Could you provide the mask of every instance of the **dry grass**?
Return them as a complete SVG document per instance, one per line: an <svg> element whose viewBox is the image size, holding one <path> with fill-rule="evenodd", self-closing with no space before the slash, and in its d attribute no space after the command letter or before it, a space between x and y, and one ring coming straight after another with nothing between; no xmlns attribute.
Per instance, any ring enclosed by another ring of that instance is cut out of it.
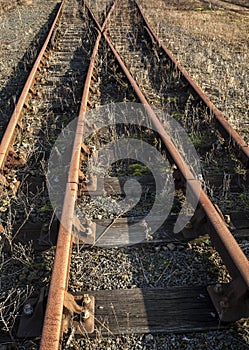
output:
<svg viewBox="0 0 249 350"><path fill-rule="evenodd" d="M11 10L13 8L18 5L31 5L33 2L33 0L1 0L0 3L0 16L5 12Z"/></svg>
<svg viewBox="0 0 249 350"><path fill-rule="evenodd" d="M145 10L146 15L159 37L173 53L197 83L216 105L245 140L247 143L249 139L248 129L249 121L248 111L249 107L248 103L249 99L248 65L249 59L248 51L249 43L249 20L248 22L249 11L245 8L240 8L240 12L237 12L226 7L227 2L217 1L213 0L211 10L206 4L205 8L202 2L192 1L188 1L186 6L183 1L173 1L165 2L161 0L157 2L157 8L146 0L139 1ZM217 3L222 4L218 6Z"/></svg>
<svg viewBox="0 0 249 350"><path fill-rule="evenodd" d="M156 29L160 35L164 33L164 29L168 23L179 26L179 35L184 34L189 36L193 42L200 41L205 46L208 41L211 58L213 53L220 41L227 45L231 46L231 51L228 51L224 45L219 47L219 57L223 56L230 64L226 67L222 66L222 72L226 73L216 86L224 92L218 97L226 102L230 98L229 89L238 89L241 79L245 78L245 73L238 78L232 71L233 65L233 52L238 51L243 56L243 63L245 67L248 59L248 33L249 25L244 16L238 15L234 16L230 13L226 14L220 11L200 10L203 6L202 2L198 1L188 2L188 6L192 5L196 7L196 11L176 11L168 2L160 1L157 2L154 8L154 19L157 23ZM202 52L202 45L200 51L195 52L194 48L189 44L189 50L186 55L181 57L182 62L188 62L188 59L191 55L196 57L195 65L189 67L191 71L200 66L200 62L203 62L202 74L199 78L197 70L197 80L201 80L203 75L205 83L205 70L210 77L211 83L216 71L217 63L210 58L210 65L206 65L205 58L205 52ZM13 247L13 259L19 264L27 269L33 265L33 258L32 253L28 249L24 250L22 246L18 245ZM8 318L10 315L8 301L11 299L13 292L11 288L8 295L4 295L5 300L0 305L0 317L4 326L4 330L11 334L14 320ZM178 38L175 36L167 36L168 42L176 51L186 37ZM5 239L12 242L11 231L11 219L9 215L6 219L6 230L4 231ZM98 336L96 348L100 348L101 341L105 342L104 349L109 346L109 339L104 340L101 334ZM100 256L98 257L96 269L92 269L92 273L97 277L96 283L100 283L99 275L96 273L101 264ZM238 100L241 101L246 98L246 89L240 89L242 90L238 95ZM184 5L185 1L174 1L174 4L179 7ZM44 134L47 135L48 141L50 141L51 133L48 129ZM14 314L15 316L20 305L18 293L17 298L18 303ZM95 348L92 340L89 340L89 349ZM30 208L32 207L26 203L25 206L20 202L19 206ZM80 276L76 281L77 274L74 275L75 283L79 284ZM131 344L127 344L126 349L136 348ZM165 21L161 20L162 14L167 14ZM130 265L129 259L124 259L123 263ZM123 282L124 274L120 270L120 278ZM156 280L158 282L163 278L161 273ZM130 270L130 266L125 266L123 271ZM81 273L78 263L76 271ZM22 291L24 298L28 292ZM215 255L210 258L215 258L214 265L217 259ZM197 262L193 259L193 266ZM86 287L86 280L84 280L84 287ZM28 117L26 121L28 126L29 121ZM89 283L93 284L92 277ZM116 343L115 348L119 345L115 339ZM25 149L24 143L22 142L23 149ZM26 208L27 218L29 213ZM219 272L224 272L224 270L219 269ZM233 39L236 32L236 40ZM67 345L70 345L70 338ZM132 266L137 266L135 262ZM92 275L88 273L88 278ZM84 261L90 261L90 258ZM211 271L212 274L217 271ZM80 259L83 261L81 254ZM191 40L187 43L191 44ZM170 12L167 11L170 7ZM8 202L5 206L8 207ZM32 117L30 123L32 122Z"/></svg>
<svg viewBox="0 0 249 350"><path fill-rule="evenodd" d="M179 10L160 0L158 3L157 8L152 8L147 5L148 11L150 11L154 18L154 22L157 23L157 30L160 26L162 27L168 23L172 23L179 26L182 30L184 29L185 33L203 40L221 40L226 43L240 49L242 51L246 51L248 47L249 31L249 25L248 16L242 15L243 14L222 10L201 10L204 8L193 6L193 9L187 11L185 10ZM162 21L162 13L164 13L167 12L167 18ZM160 34L160 30L158 30L158 34Z"/></svg>

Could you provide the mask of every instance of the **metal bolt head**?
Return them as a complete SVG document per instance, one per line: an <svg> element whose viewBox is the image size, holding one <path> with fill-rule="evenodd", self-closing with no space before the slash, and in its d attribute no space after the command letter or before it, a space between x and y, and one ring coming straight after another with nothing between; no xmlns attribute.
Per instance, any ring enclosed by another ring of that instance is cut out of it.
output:
<svg viewBox="0 0 249 350"><path fill-rule="evenodd" d="M91 299L88 294L84 294L84 304L89 304L91 301Z"/></svg>
<svg viewBox="0 0 249 350"><path fill-rule="evenodd" d="M92 229L89 227L87 228L86 229L85 234L88 236L92 235L93 233Z"/></svg>
<svg viewBox="0 0 249 350"><path fill-rule="evenodd" d="M223 309L228 309L229 307L229 302L227 298L224 298L224 299L220 301L220 307Z"/></svg>
<svg viewBox="0 0 249 350"><path fill-rule="evenodd" d="M33 314L33 308L30 303L26 304L25 303L23 311L25 315L29 316Z"/></svg>
<svg viewBox="0 0 249 350"><path fill-rule="evenodd" d="M232 223L231 222L231 218L230 215L224 215L225 222L228 224Z"/></svg>
<svg viewBox="0 0 249 350"><path fill-rule="evenodd" d="M83 314L83 318L86 319L88 319L90 317L90 313L89 310L85 309Z"/></svg>
<svg viewBox="0 0 249 350"><path fill-rule="evenodd" d="M189 221L188 221L185 226L186 229L192 229L193 227L192 223Z"/></svg>
<svg viewBox="0 0 249 350"><path fill-rule="evenodd" d="M223 289L222 285L218 283L218 285L217 283L214 287L214 292L219 295L221 295L223 293Z"/></svg>

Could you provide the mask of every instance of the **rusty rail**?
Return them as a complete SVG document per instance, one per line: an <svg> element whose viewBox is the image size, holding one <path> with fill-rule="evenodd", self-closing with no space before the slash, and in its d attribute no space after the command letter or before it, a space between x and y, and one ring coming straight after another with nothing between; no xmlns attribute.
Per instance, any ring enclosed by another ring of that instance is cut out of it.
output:
<svg viewBox="0 0 249 350"><path fill-rule="evenodd" d="M17 130L18 125L21 119L21 114L30 89L31 89L33 83L43 56L46 50L51 38L58 21L61 15L64 6L65 0L63 0L61 3L56 16L51 27L46 39L38 55L30 73L22 91L8 124L3 137L1 141L0 148L0 170L2 170L9 151L15 140L15 134Z"/></svg>
<svg viewBox="0 0 249 350"><path fill-rule="evenodd" d="M119 55L113 46L105 31L106 24L111 13L117 4L117 0L115 0L102 27L98 23L92 13L92 16L98 29L98 35L93 50L85 84L82 98L72 156L64 200L61 223L59 231L55 258L47 305L40 348L42 350L56 350L60 347L60 343L62 332L61 325L62 327L63 308L68 282L68 277L71 257L72 239L71 235L74 216L74 206L77 196L80 153L84 128L84 113L86 112L91 78L100 41L103 35L109 45L119 64L129 80L140 101L145 105L155 127L158 131L171 157L181 172L183 177L190 187L194 196L198 196L200 205L205 214L207 223L209 224L210 235L229 270L233 280L229 286L212 288L210 292L218 312L222 320L229 320L233 317L229 309L231 305L233 310L239 307L239 312L244 306L245 312L248 316L248 308L245 307L248 303L249 275L249 263L229 230L202 189L198 195L199 182L195 178L190 169L183 160L158 119ZM26 91L24 100L20 104L16 112L14 119L16 128L25 99L34 79L34 72L30 79L30 85L25 85ZM240 143L237 144L243 152L243 157L249 158L246 147ZM208 107L216 114L215 106L208 100ZM180 66L175 59L173 61L180 70L186 79L185 72L180 69ZM199 89L193 81L191 85L198 94ZM5 153L1 152L2 159L1 167L5 159L2 155L8 152L8 148ZM228 128L231 139L234 134L230 132L230 128ZM241 312L235 318L241 317ZM11 145L11 139L7 144ZM17 112L20 108L19 117ZM147 28L151 31L150 27Z"/></svg>
<svg viewBox="0 0 249 350"><path fill-rule="evenodd" d="M67 290L69 269L70 267L72 240L72 229L74 214L74 206L77 198L78 184L79 159L83 132L84 127L81 121L84 119L84 112L79 116L73 148L73 159L70 165L68 180L66 187L63 208L59 230L55 258L49 292L43 329L40 350L47 350L58 349L61 336L61 328L63 311L64 297L65 291ZM96 55L97 53L101 34L99 34L95 44L89 67L84 89L81 106L81 110L85 110L89 92L91 77Z"/></svg>
<svg viewBox="0 0 249 350"><path fill-rule="evenodd" d="M55 258L49 292L43 329L40 350L57 350L60 346L60 341L62 333L61 327L62 323L64 299L67 288L71 256L72 240L72 230L74 215L74 207L77 196L79 176L80 157L81 151L82 139L84 131L84 118L87 107L88 98L91 79L99 46L103 31L109 17L116 6L117 0L115 0L112 5L102 26L97 25L98 30L98 34L91 57L83 92L76 130L69 172L60 225L58 236Z"/></svg>
<svg viewBox="0 0 249 350"><path fill-rule="evenodd" d="M193 80L184 68L180 64L169 49L165 45L158 37L153 30L149 24L143 12L141 7L136 0L134 0L137 7L143 19L145 26L150 33L154 39L168 57L173 64L175 65L182 75L182 76L190 85L195 92L200 98L203 102L214 115L219 126L221 132L229 141L236 150L240 159L245 166L249 169L249 147L245 141L241 137L233 128L224 116L201 89Z"/></svg>
<svg viewBox="0 0 249 350"><path fill-rule="evenodd" d="M232 282L224 287L209 286L208 290L219 316L222 321L234 321L240 318L249 316L249 301L248 297L249 287L249 264L248 260L244 254L225 223L202 188L200 188L200 182L196 180L189 167L184 161L151 107L118 53L114 47L110 39L104 31L103 33L105 39L116 58L121 68L131 84L141 103L145 105L154 126L158 132L170 156L173 160L192 193L199 201L199 205L205 216L206 224L209 230L209 234L217 250L225 263L232 278ZM170 54L174 63L182 72L196 92L214 113L219 120L225 119L212 103L193 81L179 64L172 54ZM231 138L235 137L234 141L243 153L243 160L246 160L245 164L249 164L249 156L248 147L236 132L232 128L226 120L223 122ZM152 32L146 21L149 30ZM94 18L97 26L98 22ZM168 51L164 51L168 55Z"/></svg>

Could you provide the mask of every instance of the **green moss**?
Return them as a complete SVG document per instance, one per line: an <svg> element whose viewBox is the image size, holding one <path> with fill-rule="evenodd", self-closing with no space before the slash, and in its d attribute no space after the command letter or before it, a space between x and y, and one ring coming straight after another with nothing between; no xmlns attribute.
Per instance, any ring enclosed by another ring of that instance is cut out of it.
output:
<svg viewBox="0 0 249 350"><path fill-rule="evenodd" d="M172 97L168 96L167 98L167 102L171 103L172 102L177 102L178 101L178 97Z"/></svg>
<svg viewBox="0 0 249 350"><path fill-rule="evenodd" d="M201 145L202 141L201 137L195 132L192 132L188 134L192 142L195 147L199 147Z"/></svg>
<svg viewBox="0 0 249 350"><path fill-rule="evenodd" d="M205 135L202 131L200 132L193 131L189 133L188 134L192 142L195 147L211 147L211 146L216 140L216 135L208 133L205 132Z"/></svg>
<svg viewBox="0 0 249 350"><path fill-rule="evenodd" d="M51 134L49 137L50 142L51 141L55 141L57 137L56 136L56 135Z"/></svg>
<svg viewBox="0 0 249 350"><path fill-rule="evenodd" d="M45 204L45 205L40 208L39 207L39 212L42 213L44 213L52 211L53 208L52 208L51 204Z"/></svg>
<svg viewBox="0 0 249 350"><path fill-rule="evenodd" d="M243 192L245 193L241 193L238 197L241 202L242 205L244 206L248 206L249 204L249 192Z"/></svg>
<svg viewBox="0 0 249 350"><path fill-rule="evenodd" d="M138 164L133 164L129 166L128 167L129 175L132 176L142 176L149 173L149 170L147 166L145 166Z"/></svg>
<svg viewBox="0 0 249 350"><path fill-rule="evenodd" d="M207 13L214 12L214 11L210 9L206 9L199 7L195 8L194 11L195 11Z"/></svg>
<svg viewBox="0 0 249 350"><path fill-rule="evenodd" d="M179 113L173 113L172 116L174 119L180 120L184 118L184 115Z"/></svg>

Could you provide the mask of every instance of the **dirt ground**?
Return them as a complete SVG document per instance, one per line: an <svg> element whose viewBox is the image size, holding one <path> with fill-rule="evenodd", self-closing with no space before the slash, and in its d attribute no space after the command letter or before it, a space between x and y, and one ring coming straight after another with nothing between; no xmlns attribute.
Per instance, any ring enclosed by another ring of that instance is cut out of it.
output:
<svg viewBox="0 0 249 350"><path fill-rule="evenodd" d="M196 0L185 1L181 0L176 0L152 2L148 0L139 0L150 22L159 37L173 53L197 83L228 119L248 144L249 138L248 134L249 126L249 53L249 3L245 0L232 0L226 1L214 0L210 1Z"/></svg>

